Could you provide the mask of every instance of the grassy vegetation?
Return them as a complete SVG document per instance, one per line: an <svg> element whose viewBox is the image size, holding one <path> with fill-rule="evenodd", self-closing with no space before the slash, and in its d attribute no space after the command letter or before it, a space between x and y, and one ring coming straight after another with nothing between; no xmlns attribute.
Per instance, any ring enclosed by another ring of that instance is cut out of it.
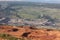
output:
<svg viewBox="0 0 60 40"><path fill-rule="evenodd" d="M55 18L59 18L60 20L60 9L54 8L43 7L37 6L25 6L18 5L10 7L7 6L5 10L1 9L2 10L4 11L1 11L0 15L1 13L3 17L3 15L4 15L8 17L10 17L13 18L11 17L17 18L15 17L23 18L36 19L38 19L38 16L42 14L50 15L51 17ZM17 15L19 16L16 16ZM57 15L59 16L56 16Z"/></svg>
<svg viewBox="0 0 60 40"><path fill-rule="evenodd" d="M0 37L4 39L11 40L26 40L24 38L20 38L12 37L11 35L5 34L0 34Z"/></svg>
<svg viewBox="0 0 60 40"><path fill-rule="evenodd" d="M47 8L35 7L24 7L20 10L19 10L17 14L22 18L27 18L34 19L38 19L38 16L42 14L42 15L45 14L51 16L52 18L56 18L60 19L60 9L55 9ZM57 15L59 16L56 16Z"/></svg>

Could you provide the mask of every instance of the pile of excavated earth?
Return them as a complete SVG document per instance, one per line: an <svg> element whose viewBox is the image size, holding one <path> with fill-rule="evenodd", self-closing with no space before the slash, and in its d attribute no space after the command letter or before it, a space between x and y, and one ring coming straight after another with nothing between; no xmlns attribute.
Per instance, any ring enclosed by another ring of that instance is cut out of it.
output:
<svg viewBox="0 0 60 40"><path fill-rule="evenodd" d="M1 25L0 28L0 34L3 33L5 33L17 38L25 38L27 40L27 39L36 40L60 40L60 31L59 30L47 29L39 29L27 26L17 26L19 27L11 26ZM0 37L0 39L1 39L1 38Z"/></svg>

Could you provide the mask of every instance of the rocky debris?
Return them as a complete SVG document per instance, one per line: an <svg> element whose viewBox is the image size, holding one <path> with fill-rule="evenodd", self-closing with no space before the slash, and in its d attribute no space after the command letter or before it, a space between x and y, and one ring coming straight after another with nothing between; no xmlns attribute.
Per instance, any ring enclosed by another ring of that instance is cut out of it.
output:
<svg viewBox="0 0 60 40"><path fill-rule="evenodd" d="M10 19L8 18L2 17L0 20L0 24L7 24L9 20L10 22Z"/></svg>
<svg viewBox="0 0 60 40"><path fill-rule="evenodd" d="M23 33L22 37L29 37L27 36L31 33L29 32L25 33Z"/></svg>
<svg viewBox="0 0 60 40"><path fill-rule="evenodd" d="M17 28L13 28L12 31L15 32L19 30Z"/></svg>
<svg viewBox="0 0 60 40"><path fill-rule="evenodd" d="M8 17L2 17L0 18L0 24L16 25L15 26L20 26L20 25L32 25L33 24L33 25L47 25L47 26L53 26L54 25L53 22L50 20L50 21L48 19L42 18L41 19L28 20L28 19L25 20L25 19L21 19L21 18L8 18ZM49 21L49 22L48 21Z"/></svg>

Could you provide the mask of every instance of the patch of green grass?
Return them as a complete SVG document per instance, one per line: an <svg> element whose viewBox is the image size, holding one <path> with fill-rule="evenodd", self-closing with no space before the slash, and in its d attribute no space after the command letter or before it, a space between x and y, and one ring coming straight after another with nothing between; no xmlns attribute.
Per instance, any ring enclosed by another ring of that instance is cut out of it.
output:
<svg viewBox="0 0 60 40"><path fill-rule="evenodd" d="M30 7L26 7L28 8L24 8L20 10L17 14L21 17L24 18L37 19L39 15L43 14L48 15L49 15L54 18L60 18L60 14L59 16L60 11L59 9L55 9L47 8L42 8L36 7L38 8ZM57 14L58 16L56 16Z"/></svg>
<svg viewBox="0 0 60 40"><path fill-rule="evenodd" d="M11 40L26 40L24 38L20 38L12 37L11 35L7 34L0 34L0 37L4 39Z"/></svg>

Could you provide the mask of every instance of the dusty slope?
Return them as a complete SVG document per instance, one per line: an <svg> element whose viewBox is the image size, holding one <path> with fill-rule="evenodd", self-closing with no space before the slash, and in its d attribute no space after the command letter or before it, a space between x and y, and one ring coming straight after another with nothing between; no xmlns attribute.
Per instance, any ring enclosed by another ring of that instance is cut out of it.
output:
<svg viewBox="0 0 60 40"><path fill-rule="evenodd" d="M33 40L60 40L60 31L56 30L48 29L38 29L27 26L22 27L18 27L6 26L0 26L0 33L5 33L13 36L18 38L27 38ZM28 39L26 39L26 40L27 40Z"/></svg>

